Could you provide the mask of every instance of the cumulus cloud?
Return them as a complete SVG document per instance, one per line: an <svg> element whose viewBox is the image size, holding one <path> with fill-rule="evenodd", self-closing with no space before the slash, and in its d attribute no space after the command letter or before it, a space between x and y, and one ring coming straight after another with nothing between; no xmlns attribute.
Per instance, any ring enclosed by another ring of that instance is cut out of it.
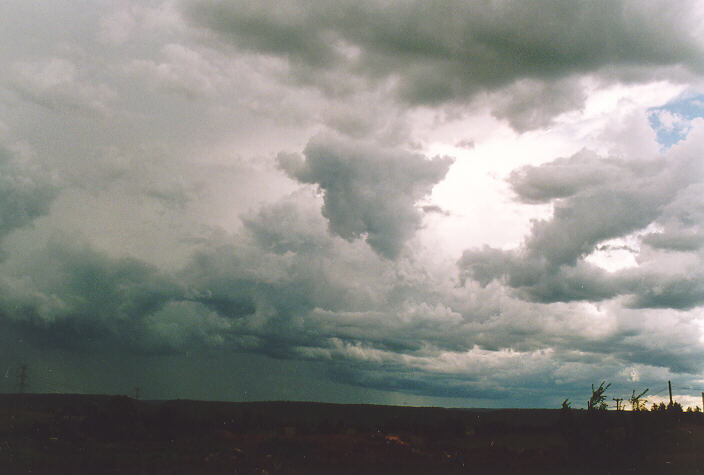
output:
<svg viewBox="0 0 704 475"><path fill-rule="evenodd" d="M50 348L61 348L88 353L106 345L149 354L171 354L203 347L255 352L279 358L327 361L332 376L339 364L351 368L348 383L393 390L375 378L392 365L398 369L395 391L407 387L412 394L470 396L492 395L496 385L487 380L470 382L452 370L451 362L432 367L441 350L462 353L473 348L469 329L451 339L446 336L465 327L463 288L458 290L409 261L382 260L364 244L329 235L315 195L300 192L245 216L243 236L213 236L180 270L165 272L134 258L115 258L68 237L54 236L43 249L28 256L16 256L4 265L0 285L0 316L5 325L26 340Z"/></svg>
<svg viewBox="0 0 704 475"><path fill-rule="evenodd" d="M312 7L304 2L291 0L286 2L239 2L224 4L217 2L188 2L185 11L191 21L239 48L285 59L291 66L293 78L331 93L340 93L340 84L352 84L362 78L367 85L390 85L399 99L406 103L427 105L470 100L479 92L503 90L493 112L520 130L546 126L556 114L580 107L585 98L572 79L576 75L593 75L606 81L650 79L654 72L675 79L681 76L681 70L699 72L703 64L703 52L694 32L698 26L657 2L644 5L634 1L602 2L597 9L592 5L517 1L499 2L462 2L451 0L436 2L339 2Z"/></svg>
<svg viewBox="0 0 704 475"><path fill-rule="evenodd" d="M644 386L671 379L694 380L704 362L702 299L702 210L701 124L682 108L656 107L684 89L680 82L701 73L701 28L690 2L678 3L685 15L661 3L630 2L439 1L225 2L208 1L101 2L78 8L66 0L40 4L13 0L0 8L8 19L1 31L5 75L0 100L9 110L0 127L0 139L14 151L0 150L0 241L6 253L0 261L0 356L4 362L27 357L43 369L74 374L73 382L59 376L62 391L125 391L138 384L157 398L188 396L225 399L312 398L335 401L362 401L557 407L564 397L587 397L590 382L613 378L615 391L630 394L634 370ZM655 127L689 137L658 157ZM466 250L458 278L454 253L464 238L496 246ZM534 163L515 170L502 185L495 178L514 164ZM450 149L466 158L459 166L440 156ZM612 254L625 255L628 266L603 265ZM544 149L566 157L539 165ZM513 216L543 218L516 229ZM522 246L508 248L519 236L527 228ZM36 366L36 390L46 390ZM137 384L136 372L155 376ZM519 134L539 126L541 133Z"/></svg>
<svg viewBox="0 0 704 475"><path fill-rule="evenodd" d="M609 179L609 175L618 175L617 164L605 159L600 159L595 153L584 150L568 158L560 158L539 167L524 167L513 171L508 179L518 199L526 203L534 204L547 203L554 199L565 198L575 195L579 190L598 185Z"/></svg>
<svg viewBox="0 0 704 475"><path fill-rule="evenodd" d="M525 299L546 302L578 300L598 301L626 294L635 294L632 305L639 307L693 308L702 300L695 297L700 282L698 276L661 276L662 269L642 256L640 268L610 273L585 260L601 243L616 238L622 238L653 225L659 226L663 233L643 233L641 244L685 251L696 251L701 222L699 208L693 199L704 178L698 159L698 146L702 137L695 137L666 155L651 159L601 158L587 151L538 166L527 166L513 172L508 179L518 200L528 203L553 203L554 210L551 219L534 221L530 233L518 250L502 250L490 248L466 250L459 263L463 275L486 285L497 278L517 291ZM666 245L659 240L668 238L672 233L677 233L683 237Z"/></svg>
<svg viewBox="0 0 704 475"><path fill-rule="evenodd" d="M586 97L585 89L579 82L578 78L568 78L550 82L531 79L520 79L506 88L493 95L494 104L491 112L495 117L507 120L516 131L522 132L551 125L554 118L562 113L578 109L584 104Z"/></svg>
<svg viewBox="0 0 704 475"><path fill-rule="evenodd" d="M360 386L429 396L489 398L509 394L496 377L507 383L515 376L515 363L521 352L492 362L498 351L525 338L525 329L506 339L490 330L493 324L480 323L497 310L490 290L479 290L483 297L472 295L475 291L457 287L443 275L430 274L421 264L401 257L396 261L380 258L360 241L349 241L328 233L315 199L307 193L299 193L247 216L245 220L245 236L212 243L194 256L191 262L179 273L181 282L188 282L190 299L230 322L219 333L228 347L263 353L277 358L300 359L325 362L332 380ZM544 358L535 372L548 371ZM488 345L494 349L478 349L476 345Z"/></svg>
<svg viewBox="0 0 704 475"><path fill-rule="evenodd" d="M137 259L117 258L59 235L32 256L15 256L2 267L0 319L19 337L47 348L63 348L86 353L114 347L138 353L168 355L216 348L322 363L330 380L367 388L424 396L468 398L487 401L505 401L516 387L534 392L534 401L551 401L557 387L567 396L579 392L585 378L617 377L624 367L637 367L646 375L651 367L668 367L677 372L689 372L701 358L691 324L666 318L657 310L623 310L612 304L601 310L581 303L526 304L492 282L483 288L469 282L461 288L444 272L433 272L422 262L401 257L396 260L382 259L361 241L348 241L329 233L319 210L319 198L306 189L246 214L241 235L216 234L203 243L182 268L166 272ZM672 328L663 332L663 323L668 321Z"/></svg>
<svg viewBox="0 0 704 475"><path fill-rule="evenodd" d="M280 167L291 177L303 183L316 184L322 192L324 203L322 213L329 221L330 232L349 240L363 238L379 254L391 259L398 257L404 244L421 225L422 214L414 205L432 191L433 186L445 176L453 160L447 157L428 159L421 155L382 148L363 142L355 142L329 136L317 136L310 140L303 153L305 158L294 155L280 154L278 158Z"/></svg>

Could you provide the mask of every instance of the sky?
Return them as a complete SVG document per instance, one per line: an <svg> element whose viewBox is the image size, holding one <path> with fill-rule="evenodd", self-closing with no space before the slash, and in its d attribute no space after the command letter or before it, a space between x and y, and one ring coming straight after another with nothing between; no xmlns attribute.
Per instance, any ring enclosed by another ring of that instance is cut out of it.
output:
<svg viewBox="0 0 704 475"><path fill-rule="evenodd" d="M558 407L566 397L581 408L602 379L612 383L607 397L625 397L649 387L649 403L664 400L668 379L683 405L700 405L704 383L704 8L699 1L424 0L229 1L199 0L5 0L0 9L0 392L16 392L18 368L26 364L28 391L139 394L147 399L288 400L471 407Z"/></svg>

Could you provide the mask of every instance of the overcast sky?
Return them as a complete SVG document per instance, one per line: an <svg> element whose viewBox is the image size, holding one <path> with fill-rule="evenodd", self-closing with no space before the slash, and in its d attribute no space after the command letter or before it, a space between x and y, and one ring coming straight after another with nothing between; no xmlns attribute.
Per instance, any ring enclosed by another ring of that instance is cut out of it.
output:
<svg viewBox="0 0 704 475"><path fill-rule="evenodd" d="M0 8L0 392L15 392L17 368L26 363L32 392L132 393L139 386L143 397L236 400L300 400L481 407L557 407L565 397L584 407L592 383L612 382L609 399L650 387L651 402L665 396L668 379L683 404L701 404L704 376L704 8L696 1L381 0L273 1L4 0Z"/></svg>

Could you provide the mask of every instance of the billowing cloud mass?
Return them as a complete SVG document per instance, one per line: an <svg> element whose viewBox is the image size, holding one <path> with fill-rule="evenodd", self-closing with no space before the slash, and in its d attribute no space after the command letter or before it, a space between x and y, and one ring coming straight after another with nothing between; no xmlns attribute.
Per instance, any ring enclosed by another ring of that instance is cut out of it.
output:
<svg viewBox="0 0 704 475"><path fill-rule="evenodd" d="M287 174L303 183L317 184L323 194L324 205L321 213L329 220L331 232L349 240L364 236L367 243L380 254L388 258L394 258L398 256L405 241L412 237L421 224L421 213L415 206L416 202L430 194L434 185L446 175L453 160L447 157L428 160L421 155L379 148L368 144L345 141L328 137L314 137L304 150L305 160L295 156L280 154L278 160L281 167Z"/></svg>
<svg viewBox="0 0 704 475"><path fill-rule="evenodd" d="M10 0L0 5L0 65L0 219L0 392L16 391L14 370L26 363L33 391L129 393L138 385L146 398L272 399L489 407L556 407L568 396L577 408L587 400L590 384L607 379L616 398L647 387L658 402L668 379L684 404L698 403L704 362L704 141L702 8L698 2L665 2L401 1L274 2L189 0L109 1L86 4Z"/></svg>
<svg viewBox="0 0 704 475"><path fill-rule="evenodd" d="M589 74L598 81L631 80L655 76L676 77L700 72L704 64L704 51L689 22L697 21L681 13L692 8L688 1L674 9L662 2L604 1L597 4L531 1L465 2L451 0L434 2L412 1L397 2L341 1L311 7L305 2L293 0L284 2L189 2L186 14L199 24L208 28L221 40L243 50L281 58L290 66L292 81L315 86L328 94L344 94L361 87L388 88L402 100L410 104L434 105L449 102L465 102L481 94L502 91L493 110L498 117L506 118L519 130L544 126L557 114L583 106L584 97L575 74Z"/></svg>
<svg viewBox="0 0 704 475"><path fill-rule="evenodd" d="M632 305L640 307L660 307L665 301L667 307L690 308L702 302L696 295L701 284L697 284L699 271L689 267L679 276L657 276L658 268L651 259L643 258L638 270L631 269L608 273L586 259L603 243L655 226L659 232L647 232L638 243L671 251L692 252L697 263L699 246L693 236L701 235L700 205L691 201L691 194L700 192L704 179L704 169L701 163L701 131L697 130L688 142L657 158L603 158L585 151L538 166L527 166L512 172L508 179L518 199L527 203L552 202L554 209L552 219L534 221L530 233L520 249L507 251L488 248L465 251L459 266L465 273L484 285L495 279L502 279L525 298L546 302L578 300L598 301L621 295L636 295ZM656 290L651 287L655 281L669 282ZM664 239L672 244L658 243ZM673 237L675 233L685 239Z"/></svg>

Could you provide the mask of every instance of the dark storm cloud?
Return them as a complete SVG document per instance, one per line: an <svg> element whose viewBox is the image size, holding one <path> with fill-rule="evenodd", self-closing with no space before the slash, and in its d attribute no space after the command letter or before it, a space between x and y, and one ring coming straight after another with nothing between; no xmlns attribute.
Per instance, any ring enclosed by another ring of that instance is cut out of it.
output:
<svg viewBox="0 0 704 475"><path fill-rule="evenodd" d="M419 154L382 148L368 143L348 141L330 136L318 136L310 140L304 151L305 159L295 155L280 154L278 160L281 168L291 177L303 183L316 184L323 194L323 214L329 221L330 231L350 241L362 237L376 252L390 259L398 258L403 245L420 227L422 214L414 204L430 193L434 185L443 179L453 161L450 157L437 157L430 160Z"/></svg>
<svg viewBox="0 0 704 475"><path fill-rule="evenodd" d="M605 129L608 142L595 147L632 146L636 139L616 136L604 115L622 128L622 109L640 109L684 86L652 84L637 90L624 83L660 80L685 82L701 71L701 29L691 3L519 1L213 1L101 2L90 8L13 0L3 9L12 18L0 32L6 77L0 81L0 100L9 110L0 121L0 141L23 153L0 153L0 287L0 359L5 363L28 359L32 390L124 392L139 384L156 397L198 397L228 399L307 398L391 402L468 404L434 397L479 398L478 404L558 407L563 397L588 396L589 384L605 378L622 382L637 369L645 387L676 372L697 374L704 360L701 341L703 192L700 161L703 140L675 145L661 160L602 158L588 152L515 171L508 179L518 203L511 206L483 173L503 169L507 161L473 168L471 203L457 201L465 167L458 167L436 203L428 198L447 174L451 159L423 156L424 147L463 147L476 156L524 143L526 155L509 161L536 161L535 151L596 142ZM530 204L554 205L553 218L535 222L523 245L517 249L468 249L461 262L464 286L450 257L463 233L475 240L513 241L509 212L525 217ZM633 268L609 273L584 256L592 252L636 255ZM551 132L517 136L484 115L487 111L519 131L549 126L559 114L581 108L587 95L590 107L584 114L570 114ZM281 150L298 151L313 133L333 129L355 141L320 135L299 155L274 155ZM56 387L41 384L40 371L56 369L61 358L68 377L55 371ZM507 214L476 222L470 217L486 205ZM608 241L632 233L624 243ZM664 111L657 125L668 127ZM657 148L644 140L641 149Z"/></svg>
<svg viewBox="0 0 704 475"><path fill-rule="evenodd" d="M333 380L358 386L419 395L449 397L500 397L510 394L503 388L516 378L515 354L499 351L510 346L531 352L544 347L548 331L536 327L524 308L503 308L511 314L516 313L516 320L499 317L483 323L491 314L500 310L490 290L479 290L486 295L473 297L471 292L437 280L402 258L396 261L381 259L359 241L349 242L328 233L316 202L299 193L247 216L244 237L233 241L216 242L196 254L180 275L180 280L188 283L191 298L227 319L230 324L220 332L227 346L280 358L321 361L329 365ZM519 371L535 375L548 375L553 366L543 357L524 362ZM322 251L313 251L313 241ZM493 347L484 351L476 345ZM499 362L493 362L494 355L499 355Z"/></svg>
<svg viewBox="0 0 704 475"><path fill-rule="evenodd" d="M21 338L39 347L93 354L108 348L140 354L171 354L215 348L258 353L278 358L358 363L357 377L347 382L368 387L374 382L365 375L389 364L407 369L403 354L423 365L430 346L452 347L461 351L469 346L461 337L448 340L443 334L462 323L462 317L439 301L440 285L431 283L423 272L409 265L380 258L362 242L349 242L329 234L317 200L310 192L298 193L246 216L243 234L232 239L213 238L203 244L182 269L167 274L137 259L113 258L93 248L57 236L45 248L26 257L16 256L5 270L0 295L2 321ZM466 396L482 389L462 387L461 377L436 375L426 369L410 393ZM410 376L395 383L396 391L414 385Z"/></svg>
<svg viewBox="0 0 704 475"><path fill-rule="evenodd" d="M55 345L69 347L79 347L92 344L91 339L112 334L128 343L137 343L139 338L138 325L142 318L158 310L177 294L176 286L152 267L140 261L129 259L112 259L85 246L77 245L64 238L57 238L51 240L44 250L35 253L18 269L10 273L2 289L2 313L5 318L40 332L46 330L51 334L48 338Z"/></svg>
<svg viewBox="0 0 704 475"><path fill-rule="evenodd" d="M47 214L58 190L46 178L42 176L42 172L31 164L14 157L11 152L0 146L0 240L14 230L29 224L38 217Z"/></svg>
<svg viewBox="0 0 704 475"><path fill-rule="evenodd" d="M607 1L591 2L534 1L468 2L449 0L431 3L416 1L393 2L379 1L314 3L290 0L283 2L234 2L190 1L185 3L187 18L242 49L286 59L292 67L292 77L303 83L315 85L331 94L339 94L360 87L360 80L370 86L390 80L398 97L410 104L434 104L469 100L479 92L501 90L503 95L495 106L494 114L509 121L518 131L544 126L557 114L580 107L584 99L582 91L572 79L576 75L593 75L608 81L619 78L634 81L660 73L676 78L663 70L679 65L685 70L699 72L704 64L701 43L691 34L690 19L679 13L689 10L684 4L672 9L666 2Z"/></svg>
<svg viewBox="0 0 704 475"><path fill-rule="evenodd" d="M153 352L178 351L194 345L226 346L240 349L253 347L264 353L281 355L290 353L293 346L317 338L300 328L301 318L316 307L336 309L349 303L345 289L346 279L335 276L333 258L317 252L309 243L331 246L331 241L315 201L304 203L295 198L264 208L244 220L248 235L240 241L221 242L214 238L203 244L207 247L194 253L185 267L168 273L137 259L111 257L85 244L76 243L63 236L53 237L44 248L26 256L15 256L5 264L0 285L0 311L5 322L21 327L28 336L53 346L84 349L101 342L112 341L136 351ZM285 215L291 230L298 228L300 233L293 238L282 230L287 226L278 219ZM345 268L345 259L340 259L339 267ZM368 258L375 255L367 250Z"/></svg>
<svg viewBox="0 0 704 475"><path fill-rule="evenodd" d="M42 346L85 352L97 351L104 346L145 354L170 354L184 350L235 344L236 339L231 336L231 322L256 312L257 285L267 288L267 283L237 275L232 281L219 282L220 288L200 281L196 272L198 266L208 265L208 259L196 254L187 274L166 273L143 261L131 258L113 258L85 244L71 242L67 237L57 236L50 240L46 247L20 262L10 261L0 286L0 316L5 324L11 326L29 340ZM217 267L212 265L207 268L213 272Z"/></svg>
<svg viewBox="0 0 704 475"><path fill-rule="evenodd" d="M581 300L598 301L625 294L637 294L632 304L639 307L693 308L701 301L696 295L701 282L697 276L671 282L669 277L658 277L655 270L624 271L609 273L583 260L603 242L625 236L654 224L664 227L666 233L675 221L681 233L683 228L690 238L698 234L702 221L698 206L693 206L693 190L699 190L704 179L698 157L697 138L687 146L678 149L669 155L652 160L603 159L586 152L538 166L524 167L510 174L509 181L519 201L530 203L553 202L554 210L552 219L534 221L530 232L520 249L509 251L489 248L466 250L459 263L463 275L485 285L497 278L527 299L542 302ZM658 244L658 235L647 234L641 242ZM680 219L685 212L688 220Z"/></svg>
<svg viewBox="0 0 704 475"><path fill-rule="evenodd" d="M690 330L670 335L673 351L659 349L657 362L647 350L657 350L657 341L641 328L623 327L605 334L589 335L589 322L578 309L564 304L543 305L527 304L504 295L495 284L482 288L456 287L402 257L395 261L381 258L360 241L350 242L330 234L320 213L319 200L309 192L299 192L246 215L241 236L215 235L202 243L183 268L168 274L136 259L115 258L67 239L54 238L43 250L12 264L1 282L2 320L19 336L43 348L65 348L92 355L107 348L141 354L180 354L217 348L268 355L275 358L323 362L332 380L360 387L425 396L494 399L510 397L513 387L534 388L536 381L556 381L563 357L570 361L569 351L580 353L571 358L588 369L595 366L610 375L620 363L666 365L677 371L687 371L692 367L678 355L685 350L695 356ZM576 386L560 383L567 396ZM563 279L577 293L578 283Z"/></svg>

